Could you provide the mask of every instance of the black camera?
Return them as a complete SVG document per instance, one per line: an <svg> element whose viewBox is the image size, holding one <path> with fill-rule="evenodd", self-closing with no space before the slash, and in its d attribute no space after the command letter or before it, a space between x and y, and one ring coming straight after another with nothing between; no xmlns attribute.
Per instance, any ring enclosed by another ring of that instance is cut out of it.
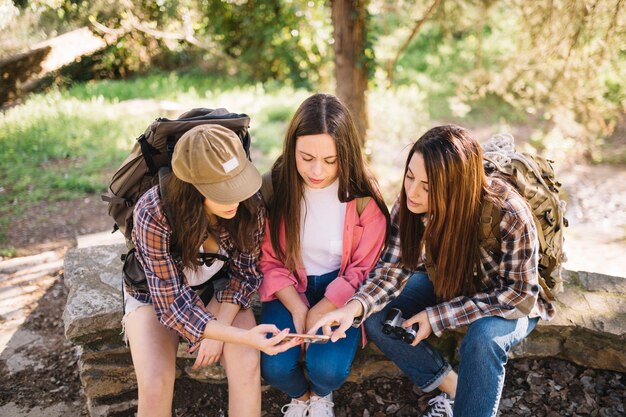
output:
<svg viewBox="0 0 626 417"><path fill-rule="evenodd" d="M389 335L394 334L405 342L411 344L415 340L417 331L419 327L417 323L413 324L410 328L406 328L402 327L405 320L402 316L402 312L396 308L392 308L386 315L382 330L384 334Z"/></svg>

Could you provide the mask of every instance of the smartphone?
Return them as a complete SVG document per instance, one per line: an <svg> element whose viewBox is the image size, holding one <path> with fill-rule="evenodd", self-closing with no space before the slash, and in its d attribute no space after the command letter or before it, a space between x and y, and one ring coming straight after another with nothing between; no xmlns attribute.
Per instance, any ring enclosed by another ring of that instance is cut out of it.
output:
<svg viewBox="0 0 626 417"><path fill-rule="evenodd" d="M286 341L295 338L299 338L303 339L304 343L325 343L330 340L330 336L324 335L311 335L307 334L289 333L285 338Z"/></svg>

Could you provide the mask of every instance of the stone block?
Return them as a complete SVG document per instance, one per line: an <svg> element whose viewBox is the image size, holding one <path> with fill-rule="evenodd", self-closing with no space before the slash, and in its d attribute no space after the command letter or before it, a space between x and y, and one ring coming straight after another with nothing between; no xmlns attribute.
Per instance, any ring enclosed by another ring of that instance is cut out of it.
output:
<svg viewBox="0 0 626 417"><path fill-rule="evenodd" d="M96 399L88 398L87 405L90 417L135 417L137 410L137 398L132 398L128 399L124 398L120 398L115 401L100 401Z"/></svg>
<svg viewBox="0 0 626 417"><path fill-rule="evenodd" d="M65 256L65 280L69 290L68 300L63 316L66 337L79 345L99 340L110 334L120 333L122 314L122 287L120 254L127 252L125 245L109 245L69 250Z"/></svg>
<svg viewBox="0 0 626 417"><path fill-rule="evenodd" d="M81 358L78 362L80 376L86 396L93 399L105 397L112 397L126 393L136 391L137 385L134 367L130 364L121 364L113 362L107 363L94 362L87 360Z"/></svg>
<svg viewBox="0 0 626 417"><path fill-rule="evenodd" d="M595 291L615 293L626 293L626 278L622 277L614 276L591 272L581 271L567 271L567 278L570 282L578 284L584 289L588 291Z"/></svg>

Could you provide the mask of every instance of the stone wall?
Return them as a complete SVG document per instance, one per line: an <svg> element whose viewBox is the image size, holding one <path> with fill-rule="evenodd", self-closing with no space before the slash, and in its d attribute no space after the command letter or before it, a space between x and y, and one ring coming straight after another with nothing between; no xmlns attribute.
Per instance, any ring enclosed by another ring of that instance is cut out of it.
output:
<svg viewBox="0 0 626 417"><path fill-rule="evenodd" d="M120 254L125 251L125 245L109 245L69 250L65 257L65 279L69 292L64 318L66 336L80 347L79 369L91 417L132 416L136 409L136 381L129 351L123 342L121 334L122 300L120 272L121 268ZM558 296L560 310L557 318L549 323L542 322L528 338L511 352L511 357L560 357L584 366L626 372L626 333L626 279L582 272L568 272L566 290ZM358 352L349 381L358 382L373 376L398 376L401 372L370 343L366 349ZM208 367L196 372L190 370L193 360L182 344L178 350L177 378L191 378L208 382L225 382L224 370L218 365ZM447 332L441 339L432 338L433 343L453 356L457 355L462 332Z"/></svg>

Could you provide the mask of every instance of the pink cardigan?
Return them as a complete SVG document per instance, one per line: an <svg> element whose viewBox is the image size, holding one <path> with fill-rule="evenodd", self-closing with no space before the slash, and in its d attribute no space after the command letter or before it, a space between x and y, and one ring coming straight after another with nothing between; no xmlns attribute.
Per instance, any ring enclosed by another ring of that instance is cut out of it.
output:
<svg viewBox="0 0 626 417"><path fill-rule="evenodd" d="M354 294L376 263L385 240L386 224L386 218L372 198L359 217L356 204L358 200L354 199L347 203L343 239L343 250L340 271L338 277L329 284L324 295L337 307L343 306ZM289 272L281 261L277 259L271 244L268 221L266 224L266 231L262 247L262 256L260 262L260 267L263 277L259 290L260 300L264 302L275 300L275 293L293 284L306 306L308 302L304 294L307 287L307 274L303 267L297 270L297 276ZM281 245L285 246L284 227L281 233Z"/></svg>

